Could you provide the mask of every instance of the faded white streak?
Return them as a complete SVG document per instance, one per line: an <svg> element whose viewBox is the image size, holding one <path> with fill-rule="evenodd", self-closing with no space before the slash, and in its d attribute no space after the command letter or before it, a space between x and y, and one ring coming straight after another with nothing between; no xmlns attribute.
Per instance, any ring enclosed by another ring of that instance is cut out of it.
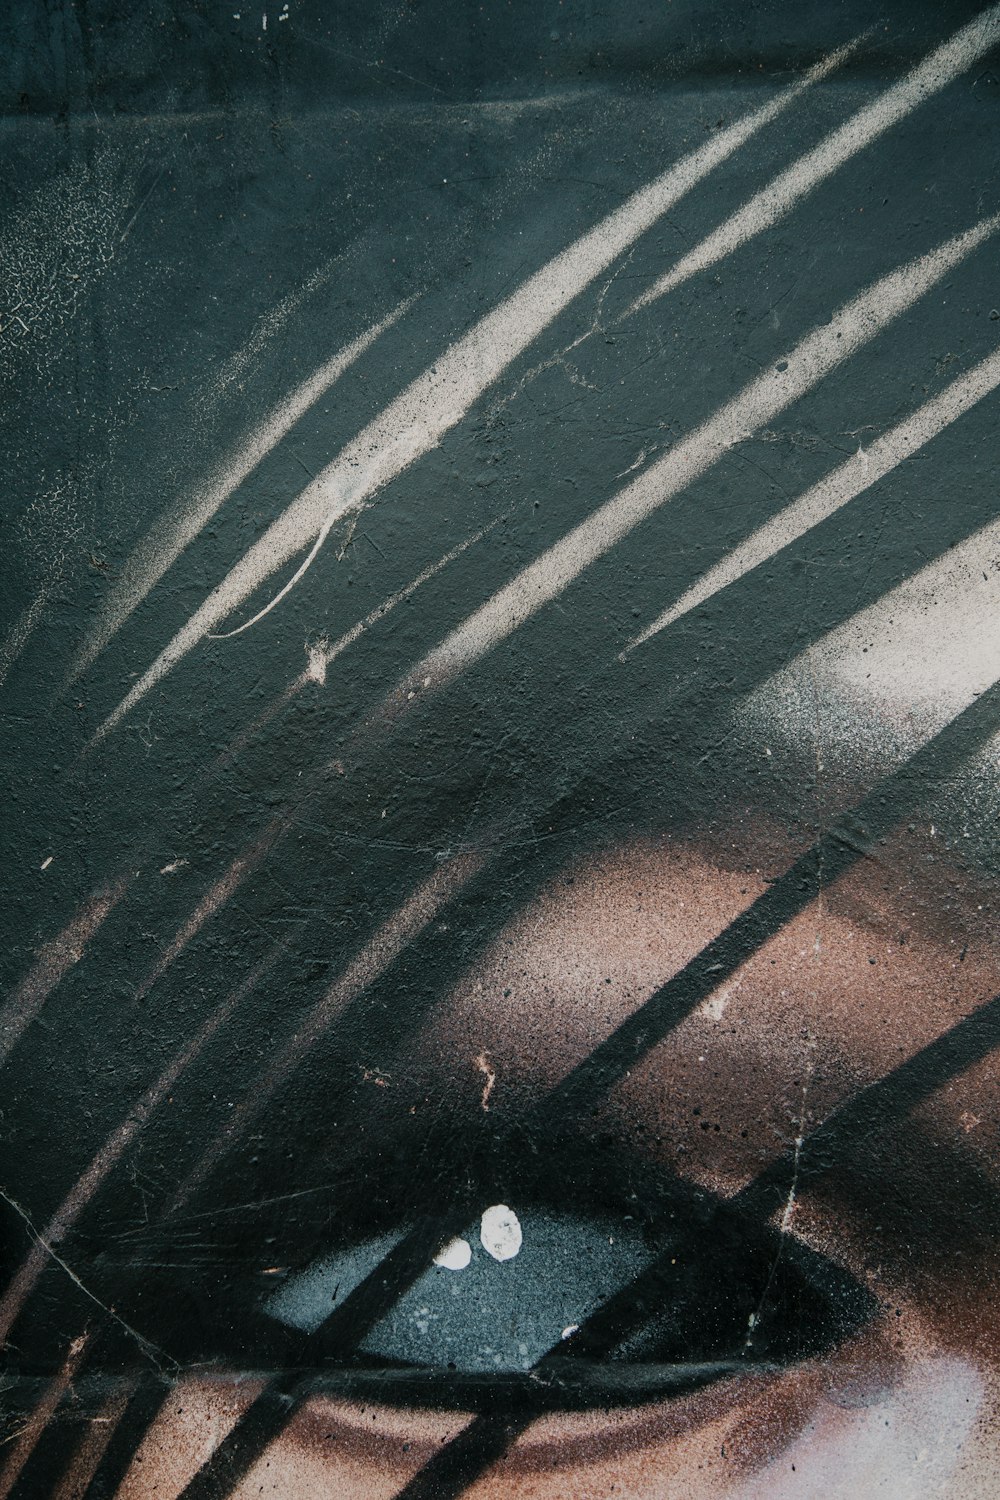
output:
<svg viewBox="0 0 1000 1500"><path fill-rule="evenodd" d="M210 377L212 403L216 404L259 363L268 345L283 332L289 321L312 295L330 281L342 258L337 256L321 265L299 286L289 292L259 318L245 342L234 351Z"/></svg>
<svg viewBox="0 0 1000 1500"><path fill-rule="evenodd" d="M1000 41L1000 5L994 5L973 20L937 49L901 81L856 114L778 176L673 267L632 305L633 313L730 254L779 220L816 186L932 96L941 91Z"/></svg>
<svg viewBox="0 0 1000 1500"><path fill-rule="evenodd" d="M26 976L14 990L0 1011L0 1067L4 1064L22 1034L52 991L83 956L87 946L110 913L125 895L133 876L127 875L99 887L61 932L38 950L35 962Z"/></svg>
<svg viewBox="0 0 1000 1500"><path fill-rule="evenodd" d="M49 1500L80 1500L86 1489L125 1411L130 1397L139 1383L138 1377L116 1381L114 1391L91 1418L70 1462Z"/></svg>
<svg viewBox="0 0 1000 1500"><path fill-rule="evenodd" d="M44 585L32 602L22 613L15 622L0 648L0 685L4 682L11 668L22 652L40 620L54 590L53 585Z"/></svg>
<svg viewBox="0 0 1000 1500"><path fill-rule="evenodd" d="M143 1129L184 1070L266 975L286 945L282 942L274 946L239 987L233 990L207 1019L189 1042L178 1051L157 1079L135 1103L122 1123L110 1134L40 1234L0 1299L0 1346L5 1342L14 1323L52 1255L52 1245L65 1237L121 1157Z"/></svg>
<svg viewBox="0 0 1000 1500"><path fill-rule="evenodd" d="M468 538L425 569L404 588L389 596L362 620L354 625L322 653L322 678L316 664L311 661L310 666L291 687L296 693L308 681L322 681L330 664L365 632L413 594L419 588L478 541L496 525L495 520Z"/></svg>
<svg viewBox="0 0 1000 1500"><path fill-rule="evenodd" d="M1000 521L994 521L958 544L802 652L751 694L737 716L757 741L766 733L768 743L807 744L818 741L824 762L868 775L881 772L917 751L1000 678Z"/></svg>
<svg viewBox="0 0 1000 1500"><path fill-rule="evenodd" d="M126 713L224 618L291 558L309 546L309 555L272 603L295 584L341 516L362 508L369 498L437 444L464 416L474 402L566 307L702 178L790 105L810 85L830 73L851 51L854 44L836 51L779 96L722 131L641 190L538 271L452 345L344 449L292 503L211 594L97 731L95 743L116 727Z"/></svg>
<svg viewBox="0 0 1000 1500"><path fill-rule="evenodd" d="M0 1009L0 1068L29 1024L68 971L83 958L87 946L109 914L123 898L139 871L133 869L103 884L87 899L60 933L37 950L34 964ZM273 818L257 841L235 857L220 878L215 881L171 939L136 990L135 999L142 1000L203 927L228 901L238 887L260 864L289 823L281 816Z"/></svg>
<svg viewBox="0 0 1000 1500"><path fill-rule="evenodd" d="M223 504L284 438L305 413L374 342L403 315L415 299L411 296L337 353L280 402L254 432L181 511L154 527L133 551L105 605L102 617L89 635L71 667L66 683L72 682L89 665Z"/></svg>
<svg viewBox="0 0 1000 1500"><path fill-rule="evenodd" d="M166 1212L173 1213L186 1201L235 1142L256 1121L277 1089L344 1011L345 1007L382 975L396 958L433 920L444 902L452 898L484 866L485 858L481 853L470 852L455 856L439 867L377 931L313 1008L289 1042L276 1056L268 1071L229 1118L226 1125L178 1189Z"/></svg>
<svg viewBox="0 0 1000 1500"><path fill-rule="evenodd" d="M515 577L432 651L390 696L383 711L393 717L410 701L449 682L560 594L586 568L767 421L808 392L834 368L876 336L998 227L1000 215L988 219L930 252L883 277L840 309L830 321L803 339L776 367L755 378L743 391Z"/></svg>
<svg viewBox="0 0 1000 1500"><path fill-rule="evenodd" d="M889 474L1000 384L1000 352L989 356L910 416L874 441L867 450L860 450L757 530L705 574L628 645L625 655L783 549Z"/></svg>
<svg viewBox="0 0 1000 1500"><path fill-rule="evenodd" d="M11 1442L12 1446L0 1471L0 1500L4 1500L13 1488L45 1429L68 1388L87 1343L87 1335L83 1334L71 1342L66 1358L60 1371L48 1383L43 1394L19 1433L4 1438L4 1442Z"/></svg>
<svg viewBox="0 0 1000 1500"><path fill-rule="evenodd" d="M245 878L257 869L288 824L282 816L273 819L259 839L246 851L236 856L219 879L212 885L174 936L136 991L135 998L141 1001L180 955L205 924L225 905Z"/></svg>
<svg viewBox="0 0 1000 1500"><path fill-rule="evenodd" d="M310 683L321 685L325 683L327 669L333 661L353 644L369 629L407 599L421 586L478 541L496 525L494 521L464 541L425 569L404 588L389 596L365 617L352 626L330 645L319 642L309 649L309 665L258 716L219 757L206 775L214 775L244 749L249 742L262 731L285 706L296 698Z"/></svg>

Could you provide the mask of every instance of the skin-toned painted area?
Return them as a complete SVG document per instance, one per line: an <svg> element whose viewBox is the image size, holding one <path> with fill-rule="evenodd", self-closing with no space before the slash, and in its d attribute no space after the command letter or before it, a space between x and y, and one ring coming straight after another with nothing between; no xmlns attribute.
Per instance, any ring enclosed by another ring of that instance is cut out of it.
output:
<svg viewBox="0 0 1000 1500"><path fill-rule="evenodd" d="M564 0L469 5L295 0L265 8L14 1L0 58L7 193L0 209L0 418L8 454L0 697L6 788L0 1061L0 1500L459 1500L663 1500L991 1500L1000 1485L1000 980L997 311L1000 7L978 1L805 4L633 0L610 10Z"/></svg>

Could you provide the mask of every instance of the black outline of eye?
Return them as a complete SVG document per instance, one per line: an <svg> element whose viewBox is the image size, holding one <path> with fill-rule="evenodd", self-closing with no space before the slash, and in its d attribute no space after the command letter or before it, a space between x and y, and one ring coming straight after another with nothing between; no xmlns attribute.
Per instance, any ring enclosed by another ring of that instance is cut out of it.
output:
<svg viewBox="0 0 1000 1500"><path fill-rule="evenodd" d="M342 1299L315 1333L303 1333L278 1323L264 1311L261 1278L246 1271L253 1223L226 1226L198 1275L177 1276L168 1265L184 1263L164 1239L156 1252L162 1266L146 1284L147 1332L177 1349L177 1329L187 1328L191 1341L179 1351L182 1362L281 1371L277 1378L300 1382L308 1370L326 1391L370 1395L377 1380L381 1402L446 1409L551 1410L638 1404L687 1390L745 1369L772 1372L833 1348L879 1312L879 1303L848 1271L767 1222L767 1215L727 1201L606 1138L573 1131L550 1141L544 1154L534 1150L521 1134L497 1138L478 1169L450 1199L440 1186L415 1180L404 1162L380 1185L372 1163L358 1153L353 1208L341 1198L335 1215L349 1227L322 1251L352 1248L366 1231L408 1230L371 1273ZM627 1218L648 1245L647 1268L624 1286L593 1288L598 1310L527 1373L477 1375L358 1354L357 1345L403 1291L428 1268L437 1249L491 1200L613 1224ZM299 1240L299 1226L291 1222L283 1243L268 1235L268 1253L287 1261ZM457 1142L454 1161L439 1160L435 1183L456 1181L463 1142ZM200 1215L197 1230L203 1248L212 1245L213 1223ZM313 1243L299 1261L308 1265L318 1247ZM417 1201L430 1210L413 1221ZM640 1338L645 1345L641 1357L630 1352Z"/></svg>

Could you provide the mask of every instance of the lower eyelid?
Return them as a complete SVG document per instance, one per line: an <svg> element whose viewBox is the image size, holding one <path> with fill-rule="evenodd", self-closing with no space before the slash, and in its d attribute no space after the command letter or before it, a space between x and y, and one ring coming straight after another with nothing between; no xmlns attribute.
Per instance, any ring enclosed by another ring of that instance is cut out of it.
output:
<svg viewBox="0 0 1000 1500"><path fill-rule="evenodd" d="M931 1396L922 1392L923 1368L919 1356L895 1348L882 1326L860 1333L833 1356L774 1375L729 1381L671 1402L641 1409L550 1414L536 1418L497 1465L485 1473L472 1491L479 1500L496 1500L529 1483L535 1500L565 1500L567 1493L605 1493L592 1487L610 1473L623 1493L636 1496L662 1495L664 1484L677 1483L687 1495L771 1496L800 1494L810 1454L819 1454L829 1483L869 1431L886 1450L887 1429L900 1429L913 1457L919 1419L944 1395L968 1427L976 1415L983 1386L972 1369L958 1361L936 1362ZM232 1500L246 1500L277 1485L300 1500L326 1500L332 1492L352 1497L392 1496L471 1422L470 1415L371 1406L318 1396L308 1401L248 1474ZM260 1388L253 1376L221 1375L183 1380L140 1450L117 1500L145 1500L150 1493L178 1494ZM798 1478L790 1467L798 1458Z"/></svg>

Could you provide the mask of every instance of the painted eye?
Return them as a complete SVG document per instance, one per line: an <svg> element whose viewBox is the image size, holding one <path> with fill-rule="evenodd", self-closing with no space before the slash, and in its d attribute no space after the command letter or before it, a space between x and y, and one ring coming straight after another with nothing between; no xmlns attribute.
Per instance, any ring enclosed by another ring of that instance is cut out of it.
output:
<svg viewBox="0 0 1000 1500"><path fill-rule="evenodd" d="M610 1220L585 1219L528 1208L520 1216L506 1204L493 1204L441 1248L430 1265L362 1339L360 1353L396 1362L479 1375L525 1372L580 1328L608 1296L620 1290L649 1265L654 1253L633 1224L618 1227ZM326 1257L288 1279L264 1304L265 1313L305 1332L316 1333L336 1302L354 1290L404 1236L402 1230Z"/></svg>
<svg viewBox="0 0 1000 1500"><path fill-rule="evenodd" d="M349 1358L326 1370L331 1385L347 1394L379 1393L379 1400L470 1409L504 1401L541 1408L628 1405L695 1388L728 1374L780 1368L834 1346L877 1312L876 1300L839 1267L779 1230L740 1218L722 1202L676 1181L658 1212L606 1214L559 1211L536 1201L489 1203L440 1249L388 1308L368 1325ZM406 1239L411 1227L405 1226L321 1254L262 1297L259 1312L305 1338L305 1349L324 1350L324 1329L338 1308L377 1278L384 1262Z"/></svg>

